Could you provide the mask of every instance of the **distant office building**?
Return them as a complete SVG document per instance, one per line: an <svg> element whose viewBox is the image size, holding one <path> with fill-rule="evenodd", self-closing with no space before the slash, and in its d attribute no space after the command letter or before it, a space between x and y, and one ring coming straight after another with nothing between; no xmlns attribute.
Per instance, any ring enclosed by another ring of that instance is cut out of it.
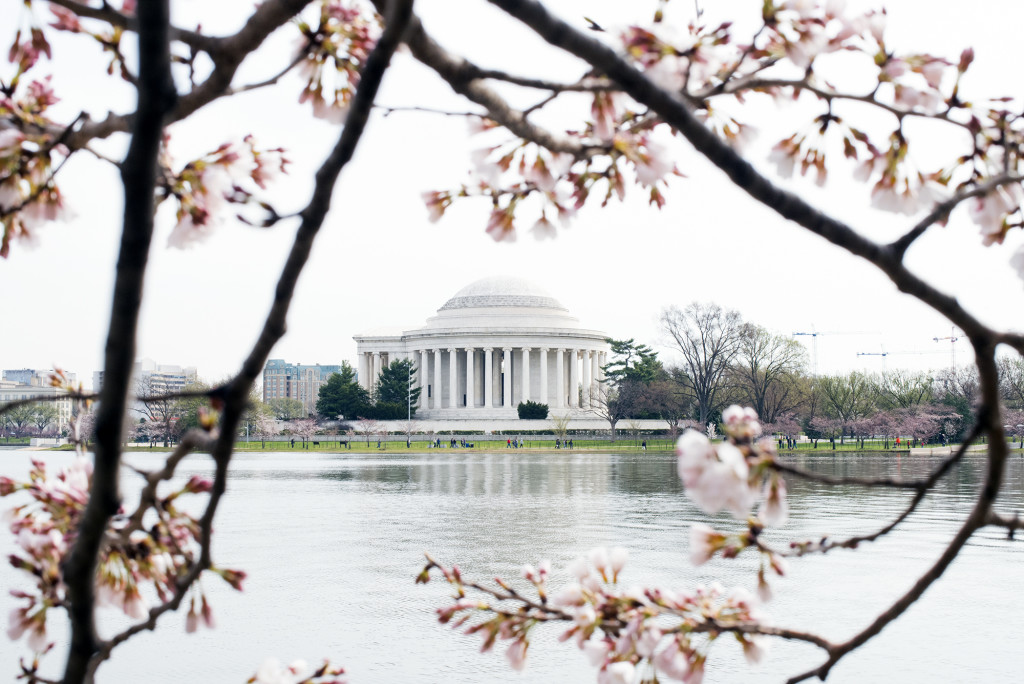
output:
<svg viewBox="0 0 1024 684"><path fill-rule="evenodd" d="M3 380L25 385L40 386L50 386L50 376L54 371L51 369L25 369L11 369L3 370L2 377ZM73 384L77 381L77 376L73 373L65 373Z"/></svg>
<svg viewBox="0 0 1024 684"><path fill-rule="evenodd" d="M6 379L8 373L4 372L5 379L0 381L0 405L8 402L39 397L57 409L57 423L55 427L59 431L63 431L72 417L73 402L64 389L50 386L48 382L41 382L37 377L35 383L21 383ZM60 397L55 400L51 397ZM46 372L48 379L49 371Z"/></svg>
<svg viewBox="0 0 1024 684"><path fill-rule="evenodd" d="M341 372L341 365L312 365L292 364L280 359L271 359L267 363L263 372L263 398L265 402L277 398L288 398L300 400L307 414L314 413L320 387L324 385L332 374Z"/></svg>
<svg viewBox="0 0 1024 684"><path fill-rule="evenodd" d="M183 391L187 385L198 380L197 369L193 367L186 367L170 364L159 364L150 359L146 358L135 363L133 367L133 376L137 385L147 394L163 394ZM94 374L94 383L98 374L101 387L102 383L102 373ZM99 386L93 389L99 391Z"/></svg>

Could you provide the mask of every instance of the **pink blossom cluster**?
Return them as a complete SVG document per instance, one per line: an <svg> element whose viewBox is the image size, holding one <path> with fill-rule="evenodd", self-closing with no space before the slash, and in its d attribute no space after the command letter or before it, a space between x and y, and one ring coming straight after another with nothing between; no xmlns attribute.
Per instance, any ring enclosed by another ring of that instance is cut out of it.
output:
<svg viewBox="0 0 1024 684"><path fill-rule="evenodd" d="M31 82L10 97L0 94L0 118L21 121L23 126L6 128L0 127L0 225L3 231L0 241L0 257L7 258L12 240L30 240L36 228L47 222L64 218L64 202L62 194L52 177L57 162L69 153L63 145L55 145L49 134L39 132L49 123L44 112L57 101L47 80Z"/></svg>
<svg viewBox="0 0 1024 684"><path fill-rule="evenodd" d="M18 551L8 557L12 566L27 573L35 584L31 591L13 590L12 595L26 602L9 614L8 636L14 641L27 634L30 648L39 653L47 648L47 616L50 609L66 607L65 587L62 574L62 564L74 540L76 530L88 500L92 473L91 461L79 457L69 466L51 475L42 461L34 460L26 483L0 476L0 498L24 492L30 499L9 511L10 529L17 539ZM99 603L116 607L132 618L146 619L151 606L147 596L154 594L162 601L169 601L186 588L178 585L179 578L197 559L200 531L197 519L177 508L176 502L182 495L208 493L212 484L204 478L193 476L182 486L130 516L120 515L115 518L107 532L95 577ZM192 605L185 627L193 632L200 616L209 627L214 625L209 604L200 589L193 589ZM245 572L214 567L212 571L240 591L245 577Z"/></svg>
<svg viewBox="0 0 1024 684"><path fill-rule="evenodd" d="M741 587L726 591L717 584L687 591L637 587L621 588L617 582L629 555L623 548L597 548L570 564L567 570L574 581L549 595L544 584L548 573L546 561L535 568L526 565L522 574L536 589L537 599L529 598L498 578L496 589L465 582L457 566L447 568L430 559L417 581L429 582L431 570L437 568L455 590L454 603L437 610L439 621L483 637L483 651L491 650L498 640L510 642L505 655L513 669L523 669L532 628L547 622L560 622L568 625L559 640L573 640L597 671L598 684L627 684L634 682L638 671L646 667L665 678L695 684L701 682L711 644L722 635L732 633L740 643L749 661L758 662L765 652L764 638L754 633L764 621L757 599ZM467 598L467 588L483 595L481 599Z"/></svg>
<svg viewBox="0 0 1024 684"><path fill-rule="evenodd" d="M686 431L677 442L678 471L688 497L707 513L717 513L722 510L729 510L736 518L745 519L759 499L763 502L758 513L762 523L781 526L788 514L785 483L772 466L777 455L773 439L758 439L762 429L754 411L734 405L723 411L723 424L726 440L714 444L706 435L691 429Z"/></svg>
<svg viewBox="0 0 1024 684"><path fill-rule="evenodd" d="M298 70L305 83L299 98L300 103L310 102L314 116L336 123L342 123L347 116L349 105L359 81L361 70L380 35L381 20L379 16L366 12L362 5L344 0L321 0L318 24L314 27L302 19L296 21L301 33Z"/></svg>
<svg viewBox="0 0 1024 684"><path fill-rule="evenodd" d="M578 210L586 204L595 190L601 187L601 207L613 199L624 200L628 186L635 182L647 190L650 203L660 208L665 202L663 192L669 176L678 173L666 147L657 141L651 124L638 123L638 114L627 105L625 97L615 93L599 91L593 94L590 119L581 129L567 131L568 138L600 151L601 155L554 152L534 143L515 139L481 147L472 154L474 184L455 191L429 191L422 195L432 221L438 221L455 199L466 197L488 197L493 205L485 231L496 241L515 241L517 212L533 197L539 215L528 230L538 240L553 238L556 232L554 217L564 226L568 226ZM482 125L475 117L471 122L471 133L484 133L494 128L493 122L485 118Z"/></svg>
<svg viewBox="0 0 1024 684"><path fill-rule="evenodd" d="M252 135L248 135L239 143L225 143L202 157L185 164L180 171L169 175L165 183L167 194L177 200L176 223L167 241L170 246L184 248L207 238L224 218L227 204L239 205L254 202L254 190L246 185L250 182L260 189L266 189L267 182L279 174L286 173L288 162L282 148L258 149ZM166 142L162 163L167 170L174 164L167 153ZM270 210L267 204L259 202L263 208Z"/></svg>
<svg viewBox="0 0 1024 684"><path fill-rule="evenodd" d="M311 668L304 660L298 660L286 665L273 658L268 658L260 666L255 674L246 681L250 684L345 684L346 681L338 676L344 674L344 669L326 661L316 668Z"/></svg>

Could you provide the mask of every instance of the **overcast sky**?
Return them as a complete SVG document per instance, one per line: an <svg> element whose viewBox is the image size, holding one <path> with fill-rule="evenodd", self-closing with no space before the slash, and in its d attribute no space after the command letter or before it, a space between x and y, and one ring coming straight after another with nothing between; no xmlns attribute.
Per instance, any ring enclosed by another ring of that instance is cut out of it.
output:
<svg viewBox="0 0 1024 684"><path fill-rule="evenodd" d="M468 138L465 119L421 113L375 116L334 196L333 206L293 302L287 334L271 355L293 362L333 364L355 359L354 334L377 327L417 328L457 291L480 277L510 273L535 281L568 307L584 326L649 343L673 358L657 323L662 308L701 300L738 309L745 318L783 334L818 331L818 368L822 372L902 366L925 369L950 365L950 344L932 339L952 334L949 323L898 292L874 269L787 223L726 184L721 175L679 143L677 164L687 177L674 180L663 211L648 208L639 190L623 204L587 208L554 241L536 242L522 224L517 242L496 244L484 232L488 202L471 200L454 207L439 224L430 224L419 194L426 190L452 188L467 179L468 154L481 143ZM117 248L121 198L115 170L81 154L62 173L62 186L76 217L40 230L33 250L18 242L0 269L5 314L0 325L0 368L64 366L88 383L101 364ZM165 246L173 220L162 210L147 280L137 356L197 367L202 378L217 379L236 371L261 325L295 227L291 221L263 231L227 221L208 242L183 252ZM252 131L264 145L286 147L293 171L274 188L271 198L282 212L302 207L311 189L310 174L337 139L337 128L311 118L297 102L299 84L289 80L273 93L258 92L211 106L192 121L172 128L173 152L182 161ZM890 4L889 43L893 48L936 52L955 60L964 46L973 45L978 56L965 90L969 96L1020 94L1016 33L1024 13L1021 2L989 0L980 14L973 4L950 0L902 0ZM1024 289L1007 264L1021 237L1013 234L1002 248L984 248L962 208L945 229L934 229L907 256L912 269L942 287L988 323L1021 329ZM582 71L572 60L558 57L485 2L420 1L416 5L428 29L444 46L488 66L548 77L572 78ZM53 79L68 119L84 108L99 117L107 110L128 111L130 91L102 75L104 59L86 39L57 41ZM828 188L793 179L787 186L873 237L891 239L914 221L870 210L868 189L840 179L845 170L838 165ZM465 111L470 107L406 54L397 56L377 102ZM252 2L219 2L216 15L201 14L211 3L187 0L174 4L178 23L227 32L250 11ZM793 105L781 110L752 110L747 118L763 132L751 159L762 168L782 125L811 116L809 108ZM625 21L621 2L557 2L563 16L581 25L584 14L609 27ZM275 36L273 57L245 68L239 82L260 79L291 53L294 32ZM711 14L726 6L742 24L757 16L761 2L704 3ZM24 11L20 0L0 0L0 16L13 17ZM673 2L671 19L691 19L693 3ZM968 142L947 136L927 140L927 151ZM100 145L111 155L121 154L123 138ZM957 344L958 364L970 357L965 340ZM14 25L5 22L0 31L7 41ZM523 103L532 101L527 93L509 93ZM891 353L887 356L858 356L857 352Z"/></svg>

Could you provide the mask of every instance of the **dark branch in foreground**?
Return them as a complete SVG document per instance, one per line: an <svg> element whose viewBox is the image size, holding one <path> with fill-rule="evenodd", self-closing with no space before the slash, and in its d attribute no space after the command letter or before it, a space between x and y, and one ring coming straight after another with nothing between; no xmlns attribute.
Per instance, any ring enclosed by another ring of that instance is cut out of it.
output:
<svg viewBox="0 0 1024 684"><path fill-rule="evenodd" d="M842 540L823 539L819 542L809 544L791 543L791 550L782 552L772 549L758 540L756 544L759 549L783 556L802 556L812 552L825 553L835 548L856 549L860 544L873 542L889 533L910 516L932 488L949 470L953 465L960 461L966 452L969 445L975 441L981 432L980 426L975 426L971 433L958 450L954 452L935 469L928 478L920 481L915 494L905 510L890 523L872 534L855 536Z"/></svg>
<svg viewBox="0 0 1024 684"><path fill-rule="evenodd" d="M63 569L67 590L71 633L69 653L63 678L64 684L81 684L92 679L90 662L97 652L99 643L95 622L95 573L101 545L110 520L120 507L119 476L121 453L120 442L135 351L137 326L149 249L153 233L158 157L165 119L175 104L176 98L172 79L169 39L169 0L153 0L138 4L139 79L138 102L129 149L122 168L124 195L123 229L104 361L105 377L95 431L96 444L91 494L78 529L78 536Z"/></svg>

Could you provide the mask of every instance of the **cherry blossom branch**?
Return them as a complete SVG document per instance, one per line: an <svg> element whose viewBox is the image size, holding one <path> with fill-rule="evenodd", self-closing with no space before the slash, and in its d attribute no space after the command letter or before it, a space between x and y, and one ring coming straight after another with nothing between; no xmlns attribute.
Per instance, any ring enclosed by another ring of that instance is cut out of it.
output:
<svg viewBox="0 0 1024 684"><path fill-rule="evenodd" d="M820 666L788 680L788 684L795 684L815 676L824 680L833 666L848 653L858 648L880 632L884 627L901 615L943 574L975 531L985 526L990 518L992 505L998 496L1005 469L1007 450L1000 419L998 374L995 358L995 345L990 342L975 341L976 362L979 374L981 407L978 418L979 430L989 435L989 454L985 479L977 500L965 521L933 566L919 578L907 592L874 620L868 627L830 651L829 658Z"/></svg>
<svg viewBox="0 0 1024 684"><path fill-rule="evenodd" d="M692 628L692 631L703 633L730 632L745 634L757 634L776 637L793 641L800 641L812 644L826 651L834 648L834 644L828 640L813 633L797 630L767 626L758 623L742 624L726 624L709 618L707 622Z"/></svg>
<svg viewBox="0 0 1024 684"><path fill-rule="evenodd" d="M893 478L877 478L842 476L835 476L806 470L787 464L776 462L770 466L775 470L793 475L808 480L831 485L856 485L872 487L872 486L920 490L922 486L922 480L901 480Z"/></svg>
<svg viewBox="0 0 1024 684"><path fill-rule="evenodd" d="M788 473L804 479L832 485L851 485L874 486L921 490L926 490L933 486L952 466L962 458L967 448L981 435L981 428L976 424L971 432L956 451L952 452L928 477L918 480L900 480L892 478L879 478L839 477L802 469L776 461L771 464L772 468L780 472Z"/></svg>
<svg viewBox="0 0 1024 684"><path fill-rule="evenodd" d="M432 69L448 83L453 90L486 109L489 117L520 137L532 141L552 151L568 153L576 157L585 156L586 147L578 141L562 137L557 137L547 130L528 121L521 111L511 106L496 92L481 82L484 71L470 62L447 51L427 34L418 18L413 16L404 39L415 58ZM376 0L375 5L380 6L381 0Z"/></svg>
<svg viewBox="0 0 1024 684"><path fill-rule="evenodd" d="M577 56L622 86L624 92L656 113L684 137L704 156L727 175L735 185L782 217L788 219L841 248L872 263L890 278L901 291L911 295L945 315L971 338L992 339L993 331L964 309L955 298L936 289L906 269L894 250L865 238L848 225L819 211L794 194L777 187L716 135L697 120L682 101L660 88L609 47L585 35L551 14L536 1L488 0L530 27L548 42Z"/></svg>
<svg viewBox="0 0 1024 684"><path fill-rule="evenodd" d="M18 407L40 403L50 403L60 401L67 399L86 400L94 400L99 398L99 394L94 393L74 392L68 392L60 394L53 394L32 396L25 399L14 400L6 403L0 404L0 416Z"/></svg>
<svg viewBox="0 0 1024 684"><path fill-rule="evenodd" d="M38 184L35 190L19 203L7 208L0 207L0 219L18 213L40 198L44 192L50 190L54 179L70 158L67 154L54 169L50 170L45 181ZM88 118L85 112L81 112L71 123L66 126L61 134L37 153L40 156L49 154L51 150L65 142L71 132L78 123ZM7 181L14 171L0 179L0 182Z"/></svg>
<svg viewBox="0 0 1024 684"><path fill-rule="evenodd" d="M226 94L228 96L259 89L275 85L282 78L297 66L305 60L305 56L300 54L289 64L276 74L262 81L230 89Z"/></svg>
<svg viewBox="0 0 1024 684"><path fill-rule="evenodd" d="M375 104L373 108L383 112L383 116L386 117L394 113L410 112L427 113L456 117L474 117L482 119L486 119L487 115L479 112L461 111L451 111L419 106L391 106Z"/></svg>
<svg viewBox="0 0 1024 684"><path fill-rule="evenodd" d="M615 81L635 100L650 107L732 180L734 184L779 214L851 253L870 262L886 274L902 290L942 313L966 333L975 349L982 392L982 409L979 423L990 438L988 469L985 485L970 515L936 562L907 593L880 615L863 631L831 650L828 660L821 666L789 681L796 682L814 676L824 679L833 665L846 654L866 642L913 604L946 569L976 529L982 526L999 491L1007 453L999 417L998 379L995 363L995 333L961 307L955 299L937 290L908 271L895 251L864 238L851 228L813 208L797 196L779 189L693 117L682 102L659 88L608 47L584 35L552 15L541 5L530 0L489 0L530 27L548 42L578 56Z"/></svg>
<svg viewBox="0 0 1024 684"><path fill-rule="evenodd" d="M716 88L694 97L709 97L719 93L733 95L740 92L750 90L766 90L776 88L792 88L798 91L805 90L826 101L839 100L852 101L870 105L890 113L901 121L908 116L942 121L957 126L966 130L970 130L967 124L951 118L948 110L940 113L931 113L902 108L878 100L875 96L877 89L862 95L844 93L814 85L807 79L798 80L761 78L742 78L733 81L734 87L726 87L720 91Z"/></svg>
<svg viewBox="0 0 1024 684"><path fill-rule="evenodd" d="M138 22L136 17L119 12L107 2L103 2L100 7L91 6L76 0L49 0L50 4L56 5L67 9L80 17L103 21L111 26L134 32L138 30ZM170 40L181 42L199 50L208 52L216 43L216 39L195 31L187 30L171 26L169 30Z"/></svg>
<svg viewBox="0 0 1024 684"><path fill-rule="evenodd" d="M586 76L574 83L558 82L515 75L499 70L482 68L470 63L467 68L467 72L472 78L497 80L524 87L549 91L553 93L572 92L606 92L618 90L618 86L608 80Z"/></svg>
<svg viewBox="0 0 1024 684"><path fill-rule="evenodd" d="M137 634L154 628L160 616L179 607L188 589L201 573L212 565L211 540L212 523L226 488L228 467L234 447L234 432L248 403L249 392L273 346L284 333L285 319L297 281L312 249L313 241L326 216L334 186L341 170L351 158L368 120L372 105L384 73L397 46L411 11L412 0L398 0L391 3L388 23L380 40L369 57L347 121L336 147L317 173L313 197L306 209L301 212L302 220L290 254L279 280L274 302L262 332L239 374L223 388L224 412L221 433L212 450L216 468L209 500L200 521L200 555L187 572L176 580L176 592L172 599L151 610L147 620L129 628L102 645L91 665L92 671L109 656L117 645ZM188 448L184 443L170 458L162 471L150 475L147 490L172 474L177 462L187 454Z"/></svg>
<svg viewBox="0 0 1024 684"><path fill-rule="evenodd" d="M952 197L938 204L909 231L904 235L889 244L889 248L901 259L909 247L935 223L946 220L953 209L967 199L985 196L993 190L1004 185L1023 182L1024 177L1012 174L1004 174L985 183L974 187L966 191L960 191Z"/></svg>
<svg viewBox="0 0 1024 684"><path fill-rule="evenodd" d="M89 678L90 662L97 650L98 642L95 623L95 575L100 548L109 522L120 506L118 478L121 453L120 442L135 349L137 326L145 271L154 223L157 160L165 119L175 104L175 92L171 74L168 0L141 2L138 13L139 75L138 102L129 149L122 167L124 194L123 228L104 363L105 377L95 429L96 442L93 484L74 545L63 568L69 605L68 612L71 625L71 641L63 680L65 684L80 684Z"/></svg>
<svg viewBox="0 0 1024 684"><path fill-rule="evenodd" d="M125 528L127 534L134 530L141 529L145 513L156 503L156 493L159 483L172 479L178 465L183 459L194 451L203 449L212 445L208 435L204 430L194 429L188 431L183 437L173 452L169 455L161 469L153 472L137 471L146 478L146 484L140 493L138 506L130 518Z"/></svg>
<svg viewBox="0 0 1024 684"><path fill-rule="evenodd" d="M221 385L210 389L196 390L189 390L165 393L135 395L135 400L141 402L148 402L177 399L198 398L205 398L216 399L221 397L227 389L227 385Z"/></svg>
<svg viewBox="0 0 1024 684"><path fill-rule="evenodd" d="M242 61L261 44L274 31L286 23L297 13L312 1L310 0L269 0L260 4L240 30L232 35L221 38L208 38L202 49L209 54L214 63L214 68L206 80L190 92L179 97L175 108L168 119L168 123L181 120L230 92L230 84ZM79 149L91 140L106 137L118 132L127 132L131 126L132 114L109 114L104 120L87 124L68 139L68 146L72 149Z"/></svg>
<svg viewBox="0 0 1024 684"><path fill-rule="evenodd" d="M804 543L792 542L790 551L777 551L762 543L759 537L754 539L756 546L763 551L786 557L799 557L813 552L824 553L837 548L856 549L862 543L875 541L889 533L913 513L939 479L945 475L953 465L960 461L966 453L968 446L974 442L982 431L979 425L975 425L971 433L964 441L959 448L943 461L926 480L921 481L913 498L905 510L890 523L872 534L855 536L839 541L834 541L824 538L818 543Z"/></svg>

